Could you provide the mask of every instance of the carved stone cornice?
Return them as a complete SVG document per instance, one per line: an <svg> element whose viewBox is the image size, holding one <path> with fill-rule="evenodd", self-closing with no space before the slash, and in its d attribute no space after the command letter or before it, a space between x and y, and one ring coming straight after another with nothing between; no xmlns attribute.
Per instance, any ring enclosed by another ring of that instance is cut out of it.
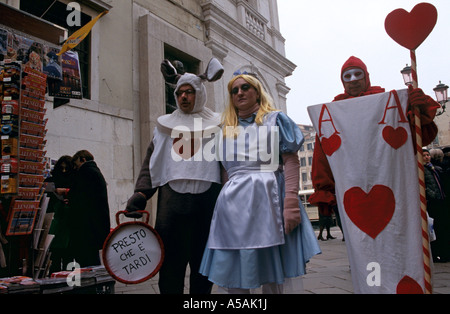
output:
<svg viewBox="0 0 450 314"><path fill-rule="evenodd" d="M229 14L225 12L211 0L206 0L201 3L204 15L205 29L208 35L208 40L219 43L226 42L239 48L245 51L250 55L275 71L284 77L291 76L297 66L291 62L263 40L259 38Z"/></svg>

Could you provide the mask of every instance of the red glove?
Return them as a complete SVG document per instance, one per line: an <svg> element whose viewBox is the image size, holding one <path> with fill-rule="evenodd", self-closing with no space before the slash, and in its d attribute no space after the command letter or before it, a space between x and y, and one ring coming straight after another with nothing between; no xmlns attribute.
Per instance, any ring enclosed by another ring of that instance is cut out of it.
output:
<svg viewBox="0 0 450 314"><path fill-rule="evenodd" d="M419 107L427 102L427 97L422 90L423 89L417 88L413 88L410 84L408 87L408 91L409 101L410 105L415 106L419 106Z"/></svg>
<svg viewBox="0 0 450 314"><path fill-rule="evenodd" d="M424 94L421 88L414 88L410 85L408 88L409 103L408 114L410 121L414 121L414 108L416 107L419 109L420 115L421 124L424 125L428 124L432 122L436 114L437 109L441 106L429 96Z"/></svg>

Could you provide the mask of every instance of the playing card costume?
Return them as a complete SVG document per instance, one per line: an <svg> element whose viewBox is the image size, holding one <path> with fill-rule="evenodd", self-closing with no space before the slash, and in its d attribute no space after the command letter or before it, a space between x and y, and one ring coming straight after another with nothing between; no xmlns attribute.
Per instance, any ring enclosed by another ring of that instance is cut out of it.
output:
<svg viewBox="0 0 450 314"><path fill-rule="evenodd" d="M420 217L419 187L415 151L415 130L411 124L411 106L419 106L423 133L423 145L428 145L436 136L437 128L433 121L438 104L419 89L414 89L386 92L380 87L372 87L366 66L360 59L352 57L342 67L341 78L344 84L353 77L358 79L358 73L347 70L356 68L361 69L366 80L365 91L356 96L351 96L348 90L336 97L332 103L308 107L308 111L317 133L314 151L312 170L312 178L315 191L308 201L323 210L337 204L344 231L351 270L354 289L355 293L419 293L424 291L424 273Z"/></svg>
<svg viewBox="0 0 450 314"><path fill-rule="evenodd" d="M298 167L289 168L292 162L295 166L296 155L304 140L302 133L295 123L283 113L278 111L270 111L263 116L262 123L257 123L257 111L246 118L238 116L239 136L223 137L223 142L217 145L223 148L221 162L227 172L228 180L224 185L217 201L211 227L210 234L200 271L214 283L229 290L257 288L266 284L282 285L286 279L304 275L306 263L310 258L320 252L314 233L304 208L298 198ZM287 235L283 223L289 206L300 208L301 224ZM270 160L263 157L267 147L272 154ZM288 180L296 186L285 184ZM246 133L250 138L245 141Z"/></svg>
<svg viewBox="0 0 450 314"><path fill-rule="evenodd" d="M312 175L315 192L309 199L309 203L316 204L320 207L325 206L336 205L335 194L334 179L325 154L321 146L320 138L316 136L312 170ZM420 100L424 105L421 110L422 134L423 145L425 146L433 141L437 134L437 128L433 120L438 104L428 96L424 95ZM358 96L364 96L386 92L385 89L378 86L372 86L370 80L366 65L359 59L352 56L343 65L341 73L343 74L345 70L350 67L360 67L365 73L367 90ZM336 96L333 101L337 101L354 98L346 92ZM414 129L411 136L415 137Z"/></svg>
<svg viewBox="0 0 450 314"><path fill-rule="evenodd" d="M189 73L179 75L171 64L166 59L162 64L161 69L167 83L174 85L178 109L171 114L159 117L152 141L149 146L135 186L135 193L129 200L127 206L128 216L132 216L134 212L145 209L146 203L158 190L158 203L155 229L161 237L164 245L164 261L159 274L159 286L161 294L183 294L186 265L190 264L190 293L197 294L210 293L212 285L206 277L199 275L198 270L207 238L215 202L221 187L220 169L218 161L207 161L203 158L196 158L202 152L202 148L211 138L203 138L204 131L211 127L218 126L220 122L219 115L206 107L207 95L203 81L207 80L211 82L219 79L224 71L218 60L212 59L205 73L199 76ZM180 109L177 94L180 87L189 85L195 92L195 104L191 113L185 113Z"/></svg>

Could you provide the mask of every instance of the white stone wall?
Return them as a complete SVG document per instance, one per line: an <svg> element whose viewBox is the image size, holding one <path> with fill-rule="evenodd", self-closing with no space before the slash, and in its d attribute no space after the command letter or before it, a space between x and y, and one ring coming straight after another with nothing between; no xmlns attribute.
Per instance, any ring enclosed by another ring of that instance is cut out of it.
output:
<svg viewBox="0 0 450 314"><path fill-rule="evenodd" d="M450 146L450 102L446 102L446 111L442 114L436 117L434 120L438 127L438 132L439 146Z"/></svg>
<svg viewBox="0 0 450 314"><path fill-rule="evenodd" d="M211 57L216 57L224 64L225 72L222 81L207 85L208 107L218 112L222 111L228 97L226 86L234 71L238 69L254 69L280 109L285 110L286 104L285 96L289 90L283 79L292 73L296 66L284 57L284 40L280 34L275 0L242 1L222 0L135 0L131 1L115 0L102 0L113 7L92 29L90 76L91 100L71 100L70 104L54 109L50 98L47 107L48 128L47 139L47 156L56 159L65 154L72 155L78 150L87 149L92 153L108 184L109 203L111 210L112 225L115 226L115 213L125 208L126 202L133 192L136 180L157 119L165 110L164 81L159 67L164 55L164 46L169 45L199 60L200 71L204 70ZM250 10L265 23L264 40L260 40L247 29L241 15L244 7ZM155 220L156 197L153 197L146 208L152 212L151 222ZM206 14L203 10L210 7L211 11Z"/></svg>
<svg viewBox="0 0 450 314"><path fill-rule="evenodd" d="M92 101L72 101L72 105L67 105L54 109L52 102L47 102L47 135L46 156L56 160L63 155L73 156L77 151L85 149L91 152L108 185L108 195L111 214L111 222L115 221L115 213L125 208L126 202L131 195L134 186L133 163L133 155L132 112L123 110L111 110L110 106L97 104Z"/></svg>

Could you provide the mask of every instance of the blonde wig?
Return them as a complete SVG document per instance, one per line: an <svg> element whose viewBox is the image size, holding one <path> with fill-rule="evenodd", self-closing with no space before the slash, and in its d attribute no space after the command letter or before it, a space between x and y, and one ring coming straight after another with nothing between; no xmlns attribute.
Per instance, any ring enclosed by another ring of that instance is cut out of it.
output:
<svg viewBox="0 0 450 314"><path fill-rule="evenodd" d="M259 96L258 102L259 104L259 109L256 116L255 121L258 125L262 125L264 117L266 114L272 111L278 111L275 107L272 99L269 94L265 91L261 83L255 76L246 74L241 74L232 78L228 84L228 93L229 91L228 103L222 115L222 124L224 137L235 137L239 134L238 121L238 109L234 106L232 98L231 93L232 86L237 79L241 78L243 79L254 88L255 88ZM232 131L231 134L227 132Z"/></svg>

